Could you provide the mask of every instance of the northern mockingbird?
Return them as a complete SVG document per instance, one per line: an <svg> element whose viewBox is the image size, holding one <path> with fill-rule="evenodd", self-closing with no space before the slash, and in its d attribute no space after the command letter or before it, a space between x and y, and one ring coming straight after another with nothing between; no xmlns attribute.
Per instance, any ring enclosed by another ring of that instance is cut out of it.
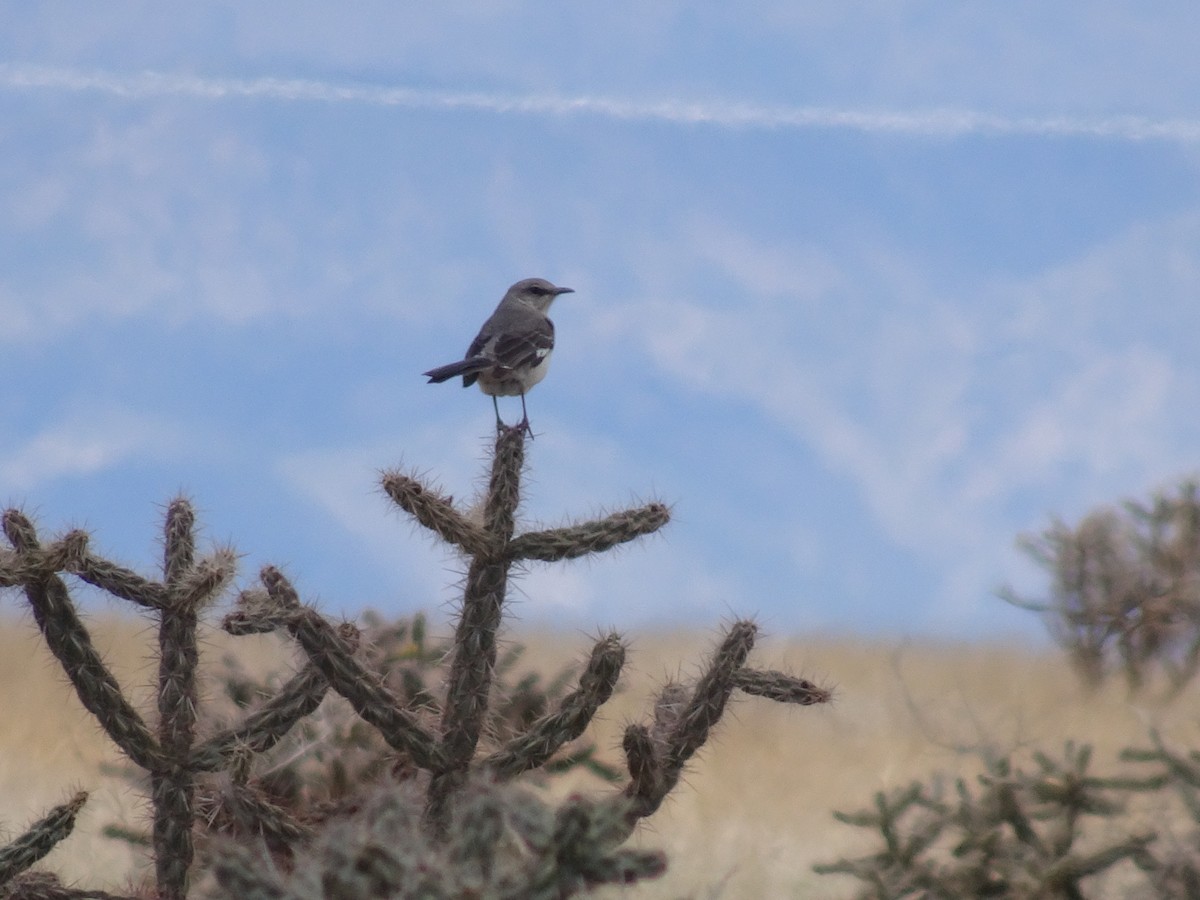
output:
<svg viewBox="0 0 1200 900"><path fill-rule="evenodd" d="M574 292L571 288L559 287L542 278L528 278L513 284L470 345L464 359L424 372L430 383L439 383L461 374L464 388L478 382L481 390L492 397L498 428L505 427L499 415L497 396L521 396L523 418L520 426L530 431L524 397L526 393L545 376L554 344L554 324L545 314L558 295Z"/></svg>

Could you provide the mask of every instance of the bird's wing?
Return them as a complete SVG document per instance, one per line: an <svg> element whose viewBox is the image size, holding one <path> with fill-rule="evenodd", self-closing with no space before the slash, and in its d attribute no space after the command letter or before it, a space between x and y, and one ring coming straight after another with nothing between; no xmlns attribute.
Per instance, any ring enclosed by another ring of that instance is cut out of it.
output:
<svg viewBox="0 0 1200 900"><path fill-rule="evenodd" d="M463 359L471 359L485 355L484 352L486 346L493 336L490 327L492 321L489 320L472 341Z"/></svg>
<svg viewBox="0 0 1200 900"><path fill-rule="evenodd" d="M484 352L499 365L509 369L533 368L539 365L550 353L554 346L554 325L548 318L538 317L522 323L519 329L507 330L495 335L490 347Z"/></svg>

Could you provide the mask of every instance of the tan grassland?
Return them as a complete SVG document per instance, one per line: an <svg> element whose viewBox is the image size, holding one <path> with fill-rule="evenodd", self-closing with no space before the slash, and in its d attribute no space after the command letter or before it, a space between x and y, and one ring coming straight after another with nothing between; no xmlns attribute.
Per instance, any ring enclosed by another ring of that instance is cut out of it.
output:
<svg viewBox="0 0 1200 900"><path fill-rule="evenodd" d="M830 810L864 808L874 793L938 772L969 777L979 768L976 750L1014 751L1025 760L1035 748L1057 753L1067 738L1095 744L1095 769L1114 772L1120 748L1143 741L1148 727L1156 727L1176 746L1200 748L1200 692L1192 690L1170 703L1129 699L1117 684L1091 696L1081 690L1056 651L1002 643L894 642L825 636L789 637L763 637L751 661L758 667L782 668L836 687L836 702L827 708L793 708L744 697L737 700L674 794L636 837L641 845L669 851L669 874L654 884L603 892L603 897L845 897L853 894L853 881L811 873L811 864L867 850L871 836L834 821ZM0 835L9 837L80 788L92 793L75 832L44 863L66 879L92 888L119 887L136 873L136 853L99 833L106 824L145 825L144 804L130 782L115 771L121 758L80 705L42 644L33 621L13 615L0 621ZM613 763L620 763L620 728L646 711L654 688L668 678L694 675L714 638L697 633L632 634L623 690L607 705L591 734ZM142 622L108 618L93 623L92 631L125 688L143 699L154 676L153 632ZM506 638L526 645L528 667L548 672L588 651L588 634L516 631ZM276 638L233 640L213 632L204 647L213 660L231 649L256 668L268 669L290 658ZM556 790L604 790L582 776Z"/></svg>

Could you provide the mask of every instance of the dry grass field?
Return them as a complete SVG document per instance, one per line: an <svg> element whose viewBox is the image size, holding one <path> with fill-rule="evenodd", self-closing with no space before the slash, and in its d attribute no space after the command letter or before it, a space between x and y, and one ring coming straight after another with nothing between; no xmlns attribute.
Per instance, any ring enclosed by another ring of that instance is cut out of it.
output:
<svg viewBox="0 0 1200 900"><path fill-rule="evenodd" d="M671 869L658 883L600 893L606 897L847 897L854 891L852 881L811 873L811 864L862 851L869 836L833 820L830 810L863 808L876 790L899 786L935 771L970 774L979 767L973 750L1057 751L1068 737L1096 745L1095 768L1111 772L1120 748L1141 741L1151 725L1176 744L1200 748L1200 696L1192 690L1171 704L1129 700L1118 686L1090 696L1083 693L1057 654L1008 644L891 643L846 637L763 637L752 659L755 666L781 668L836 686L836 702L828 708L795 708L743 697L735 702L719 730L664 807L641 828L639 843L668 850ZM45 863L66 879L97 888L120 886L136 871L136 856L125 846L98 833L106 823L145 824L139 796L112 768L120 760L64 682L29 619L14 614L0 621L0 827L8 837L80 787L92 793L76 831ZM608 705L591 734L617 763L620 728L647 708L650 692L668 676L693 673L712 639L704 634L632 634L623 690ZM142 623L108 618L93 622L93 633L128 692L153 680L153 635ZM506 635L526 645L529 667L552 670L590 647L587 634L521 632ZM289 658L276 639L231 639L210 633L205 648L214 659L231 647L263 670ZM574 788L601 789L580 775Z"/></svg>

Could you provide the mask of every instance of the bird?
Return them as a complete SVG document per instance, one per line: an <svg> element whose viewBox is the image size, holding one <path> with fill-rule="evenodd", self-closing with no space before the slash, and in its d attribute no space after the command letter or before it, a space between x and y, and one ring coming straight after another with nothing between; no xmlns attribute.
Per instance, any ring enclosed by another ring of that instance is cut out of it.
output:
<svg viewBox="0 0 1200 900"><path fill-rule="evenodd" d="M574 292L573 288L557 286L544 278L526 278L512 285L471 343L463 359L424 372L430 383L439 383L461 375L464 388L477 382L483 393L492 396L498 430L505 427L499 412L497 396L521 396L523 417L518 426L532 436L525 403L525 394L545 377L554 345L555 328L547 313L552 303L561 295Z"/></svg>

